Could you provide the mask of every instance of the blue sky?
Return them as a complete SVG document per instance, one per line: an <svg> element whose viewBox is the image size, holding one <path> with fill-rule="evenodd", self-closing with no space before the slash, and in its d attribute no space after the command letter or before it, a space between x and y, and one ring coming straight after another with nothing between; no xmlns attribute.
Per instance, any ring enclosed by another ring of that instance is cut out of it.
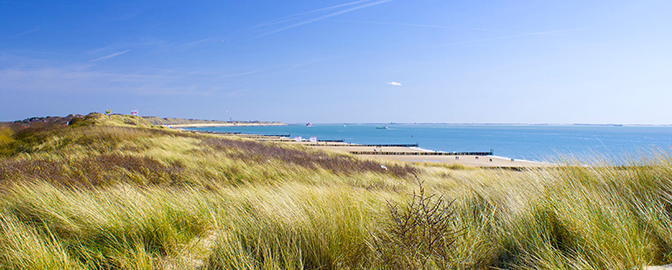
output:
<svg viewBox="0 0 672 270"><path fill-rule="evenodd" d="M451 1L439 0L251 1L64 1L0 0L0 120L15 120L35 116L111 111L124 114L137 109L141 115L168 117L326 123L355 122L536 123L585 123L672 124L672 26L670 1Z"/></svg>

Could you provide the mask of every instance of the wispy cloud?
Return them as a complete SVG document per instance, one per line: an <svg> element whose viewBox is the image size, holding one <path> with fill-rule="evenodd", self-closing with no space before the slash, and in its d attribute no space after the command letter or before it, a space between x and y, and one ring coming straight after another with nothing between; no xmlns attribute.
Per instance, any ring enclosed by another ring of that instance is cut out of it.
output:
<svg viewBox="0 0 672 270"><path fill-rule="evenodd" d="M485 28L459 27L449 26L443 25L423 24L405 23L383 22L369 21L347 20L328 20L335 22L357 23L368 24L390 25L399 26L405 26L427 28L449 29L454 30L468 30L490 32L495 32L515 34L516 35L502 37L498 37L495 39L514 37L532 35L555 35L564 32L582 30L584 29L575 29L561 30L541 32L527 32Z"/></svg>
<svg viewBox="0 0 672 270"><path fill-rule="evenodd" d="M67 94L72 93L111 93L143 95L199 95L203 92L184 92L188 88L177 78L181 74L173 74L169 75L150 73L146 74L120 73L90 70L81 66L72 66L50 67L33 69L17 68L4 69L0 70L0 81L4 82L0 87L0 91L17 91L38 93L43 92Z"/></svg>
<svg viewBox="0 0 672 270"><path fill-rule="evenodd" d="M449 29L458 30L471 30L480 31L495 32L516 33L512 31L507 31L495 29L479 28L457 27L441 25L422 24L402 23L383 22L369 21L345 20L330 20L328 21L341 22L352 23L375 24L385 25L406 26L416 27L429 28Z"/></svg>
<svg viewBox="0 0 672 270"><path fill-rule="evenodd" d="M395 86L399 86L403 85L401 83L392 81L393 82L389 82L386 84Z"/></svg>
<svg viewBox="0 0 672 270"><path fill-rule="evenodd" d="M130 49L127 50L119 52L104 56L91 60L88 62L93 62L103 60L112 58L126 53L130 51Z"/></svg>
<svg viewBox="0 0 672 270"><path fill-rule="evenodd" d="M290 21L306 15L319 12L338 8L357 4L372 1L370 0L361 0L352 2L331 6L329 7L321 8L305 12L295 14L291 15L281 18L268 21L251 27L243 30L244 31L260 27L278 24Z"/></svg>
<svg viewBox="0 0 672 270"><path fill-rule="evenodd" d="M337 57L330 57L315 59L311 60L296 64L289 68L288 70L292 70L300 67L309 65L324 61L333 59L340 58L340 56L335 56Z"/></svg>
<svg viewBox="0 0 672 270"><path fill-rule="evenodd" d="M251 95L252 91L238 92L231 92L231 88L240 88L240 81L232 78L243 76L263 71L257 70L235 73L227 73L222 71L212 70L201 71L197 70L181 70L142 68L117 72L97 69L95 65L87 64L72 65L31 68L21 65L10 68L0 69L0 92L43 93L66 94L77 93L90 94L111 93L125 95L167 96L236 96ZM243 86L250 83L242 83Z"/></svg>
<svg viewBox="0 0 672 270"><path fill-rule="evenodd" d="M40 6L55 7L61 7L82 8L92 8L101 9L101 7L95 6L75 5L61 4L57 4L37 3L32 3L24 1L20 2L16 1L0 1L0 4L24 5Z"/></svg>
<svg viewBox="0 0 672 270"><path fill-rule="evenodd" d="M133 50L137 53L148 53L167 52L188 50L188 49L205 44L210 43L218 42L219 38L217 37L209 37L183 43L172 43L161 39L145 37L137 40L121 40L102 47L94 48L84 52L85 53L92 56L105 55L105 56L94 59L89 62L93 62L115 57Z"/></svg>
<svg viewBox="0 0 672 270"><path fill-rule="evenodd" d="M506 39L521 37L539 35L549 35L567 32L582 30L583 29L564 29L566 30L562 30L546 31L542 32L528 33L513 35L504 36L489 38L472 40L445 44L442 46L450 46L466 44L487 41Z"/></svg>
<svg viewBox="0 0 672 270"><path fill-rule="evenodd" d="M183 49L193 47L199 44L206 43L204 42L212 41L218 39L215 37L209 37L211 38L207 38L191 42L175 46L176 49Z"/></svg>
<svg viewBox="0 0 672 270"><path fill-rule="evenodd" d="M248 89L244 89L242 90L238 90L227 92L223 95L226 97L239 97L248 96L259 92L261 91L253 91Z"/></svg>
<svg viewBox="0 0 672 270"><path fill-rule="evenodd" d="M167 49L175 47L175 45L171 44L164 40L153 38L144 38L139 40L127 41L120 41L112 43L106 46L89 50L84 53L91 55L108 54L120 51L126 49L139 49L141 50L150 48L155 50L158 49Z"/></svg>
<svg viewBox="0 0 672 270"><path fill-rule="evenodd" d="M259 69L251 71L236 73L230 74L226 74L218 77L221 78L229 78L242 76L249 75L261 72L267 70L267 68L262 68L264 69Z"/></svg>
<svg viewBox="0 0 672 270"><path fill-rule="evenodd" d="M14 35L14 37L22 36L25 35L33 33L39 31L40 29L36 27L35 29L30 30Z"/></svg>
<svg viewBox="0 0 672 270"><path fill-rule="evenodd" d="M354 7L342 10L314 18L306 20L286 26L257 36L257 38L272 34L273 34L287 30L307 24L318 21L328 18L346 13L365 8L393 1L394 0L384 0L368 3ZM361 1L358 1L349 3L347 4L358 3L364 3ZM321 9L325 11L325 8ZM344 5L339 5L342 6Z"/></svg>

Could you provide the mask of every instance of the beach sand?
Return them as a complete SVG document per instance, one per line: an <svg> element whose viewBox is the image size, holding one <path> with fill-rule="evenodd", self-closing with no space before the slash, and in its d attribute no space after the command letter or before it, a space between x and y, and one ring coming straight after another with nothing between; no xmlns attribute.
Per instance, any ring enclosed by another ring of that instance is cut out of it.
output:
<svg viewBox="0 0 672 270"><path fill-rule="evenodd" d="M162 125L162 126L174 128L198 127L221 127L242 126L283 126L287 124L281 123L221 123L217 124L213 123L200 123L198 124L180 124L166 125Z"/></svg>
<svg viewBox="0 0 672 270"><path fill-rule="evenodd" d="M385 156L379 155L359 155L357 156L368 158L393 160L397 161L414 162L443 163L448 165L455 164L460 164L466 166L500 168L535 168L550 167L555 166L552 164L520 160L513 160L499 157L487 156L456 155L454 156L427 156L397 155L389 155Z"/></svg>
<svg viewBox="0 0 672 270"><path fill-rule="evenodd" d="M475 155L375 155L359 154L355 156L366 158L386 160L391 160L405 162L416 162L441 163L449 165L454 164L460 164L466 166L481 167L504 168L539 168L556 166L552 164L521 160L513 160L505 158L493 156ZM315 143L301 142L300 144L318 149L345 153L356 152L374 152L372 151L385 153L390 152L402 153L417 152L434 152L424 150L405 147L380 147L360 146L344 143ZM286 142L293 143L286 139Z"/></svg>
<svg viewBox="0 0 672 270"><path fill-rule="evenodd" d="M448 165L457 164L467 166L487 168L515 168L519 169L528 168L535 168L552 167L557 165L546 163L521 160L513 160L501 157L481 155L378 155L358 154L355 156L370 159L389 160L401 162L440 163ZM259 141L269 141L286 143L291 144L297 144L321 150L344 153L359 152L407 153L418 152L435 152L420 149L405 147L382 147L364 146L340 142L320 142L316 143L303 141L304 142L297 142L292 138L267 136L244 134L230 134L227 136L232 136L253 139Z"/></svg>

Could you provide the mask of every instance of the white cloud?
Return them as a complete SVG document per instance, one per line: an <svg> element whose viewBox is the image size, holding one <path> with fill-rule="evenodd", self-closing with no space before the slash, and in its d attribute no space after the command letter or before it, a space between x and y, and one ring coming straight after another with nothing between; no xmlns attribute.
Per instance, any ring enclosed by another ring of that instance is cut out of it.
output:
<svg viewBox="0 0 672 270"><path fill-rule="evenodd" d="M397 82L393 82L395 81L392 82L388 82L387 84L395 86L401 86L401 83Z"/></svg>

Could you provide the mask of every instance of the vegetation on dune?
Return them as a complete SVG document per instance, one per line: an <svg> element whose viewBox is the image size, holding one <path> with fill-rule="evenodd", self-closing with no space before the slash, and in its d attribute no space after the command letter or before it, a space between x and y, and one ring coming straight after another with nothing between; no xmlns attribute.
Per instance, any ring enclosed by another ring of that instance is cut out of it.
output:
<svg viewBox="0 0 672 270"><path fill-rule="evenodd" d="M143 116L142 118L146 120L150 123L154 125L178 125L201 124L207 124L205 125L212 124L269 124L280 125L283 123L277 122L251 121L232 121L234 120L229 121L211 120L192 119L172 118L163 118L152 116Z"/></svg>
<svg viewBox="0 0 672 270"><path fill-rule="evenodd" d="M230 137L210 136L155 128L140 119L91 114L75 124L65 127L18 127L2 147L4 155L12 157L0 161L0 183L14 183L26 181L45 181L55 184L93 187L98 186L111 186L119 183L175 185L191 184L208 185L215 183L237 184L260 181L287 181L298 175L321 174L350 175L368 172L399 177L416 173L416 167L391 164L384 169L379 163L371 161L361 161L351 156L330 154L280 144L262 143Z"/></svg>
<svg viewBox="0 0 672 270"><path fill-rule="evenodd" d="M570 166L523 172L406 165L371 161L289 145L258 142L231 137L180 132L155 127L137 117L93 114L71 119L70 125L14 123L0 129L0 269L489 269L631 269L672 262L672 161L662 155L639 166Z"/></svg>

